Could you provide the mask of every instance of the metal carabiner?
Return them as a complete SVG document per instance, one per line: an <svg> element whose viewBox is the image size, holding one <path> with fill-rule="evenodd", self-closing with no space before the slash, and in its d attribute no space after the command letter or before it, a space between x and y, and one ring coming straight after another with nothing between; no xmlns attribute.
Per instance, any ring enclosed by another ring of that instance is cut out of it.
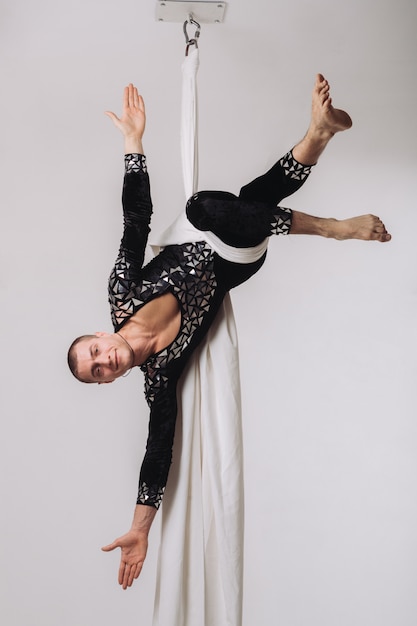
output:
<svg viewBox="0 0 417 626"><path fill-rule="evenodd" d="M200 35L201 25L195 20L191 14L190 14L185 22L184 21L183 30L186 41L186 50L185 55L188 56L189 49L193 44L198 49L198 39ZM187 31L188 23L196 27L196 30L193 37L189 38Z"/></svg>

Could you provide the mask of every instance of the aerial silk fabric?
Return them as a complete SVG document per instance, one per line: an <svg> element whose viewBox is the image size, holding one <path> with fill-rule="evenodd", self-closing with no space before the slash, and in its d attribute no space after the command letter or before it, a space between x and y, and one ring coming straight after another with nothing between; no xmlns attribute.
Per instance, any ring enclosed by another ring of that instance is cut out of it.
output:
<svg viewBox="0 0 417 626"><path fill-rule="evenodd" d="M231 301L227 295L211 329L189 364L178 387L178 414L172 464L162 506L161 538L158 562L153 626L242 626L242 608L244 517L243 454L239 365L237 337ZM183 62L181 146L185 195L187 199L196 192L198 183L197 108L196 80L199 62L198 49L194 48ZM151 244L155 251L161 247L204 239L223 257L234 262L249 263L261 257L266 248L266 242L255 248L238 250L224 244L212 233L203 233L194 228L183 212L172 226Z"/></svg>

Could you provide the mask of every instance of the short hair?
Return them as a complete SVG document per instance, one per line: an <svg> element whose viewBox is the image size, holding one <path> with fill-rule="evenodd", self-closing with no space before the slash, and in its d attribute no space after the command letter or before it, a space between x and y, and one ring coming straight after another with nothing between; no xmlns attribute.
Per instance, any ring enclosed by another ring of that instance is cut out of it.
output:
<svg viewBox="0 0 417 626"><path fill-rule="evenodd" d="M76 338L72 343L68 351L67 359L69 368L74 377L81 382L88 383L93 382L85 380L79 376L78 371L78 360L76 348L78 344L84 341L88 340L95 339L95 335L83 335Z"/></svg>

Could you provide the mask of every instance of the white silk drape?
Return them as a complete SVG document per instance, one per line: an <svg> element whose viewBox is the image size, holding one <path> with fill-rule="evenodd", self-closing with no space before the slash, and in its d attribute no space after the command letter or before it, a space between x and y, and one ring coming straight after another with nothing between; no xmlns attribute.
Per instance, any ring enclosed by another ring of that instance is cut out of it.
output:
<svg viewBox="0 0 417 626"><path fill-rule="evenodd" d="M243 458L239 367L237 337L231 301L228 294L212 327L184 373L177 392L179 406L172 465L162 505L162 525L157 577L153 626L242 626L243 547L244 529ZM181 149L186 200L196 192L198 183L197 94L196 80L199 62L198 49L194 48L186 58L183 65ZM225 245L212 233L203 233L195 229L182 213L174 223L154 244L154 248L204 239L223 257L236 262L246 263L256 261L266 250L266 241L256 248L238 250Z"/></svg>

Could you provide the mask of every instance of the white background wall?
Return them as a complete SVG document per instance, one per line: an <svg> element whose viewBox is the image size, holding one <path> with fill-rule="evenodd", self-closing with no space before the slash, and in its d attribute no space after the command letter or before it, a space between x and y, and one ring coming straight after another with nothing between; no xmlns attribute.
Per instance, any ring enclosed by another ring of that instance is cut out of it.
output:
<svg viewBox="0 0 417 626"><path fill-rule="evenodd" d="M338 242L304 237L273 239L266 265L256 277L233 294L241 347L246 469L246 535L245 626L415 626L417 621L416 312L416 28L417 6L413 0L374 0L281 2L230 0L224 25L203 27L201 38L200 102L201 188L237 189L300 139L308 123L310 93L316 71L322 71L331 82L335 104L347 108L354 119L353 129L334 140L307 185L285 204L297 209L335 218L368 212L380 214L394 237L391 243ZM102 112L106 109L120 110L122 88L131 80L139 84L149 109L146 142L155 209L154 233L165 227L184 205L179 158L180 65L185 51L181 25L155 23L153 0L3 1L0 8L1 92L1 362L1 550L0 619L5 626L109 626L151 624L158 528L154 527L146 567L134 588L124 593L116 583L119 554L104 555L99 548L128 529L148 424L140 371L112 386L79 386L66 369L66 349L76 334L111 329L106 296L107 279L121 234L122 140Z"/></svg>

